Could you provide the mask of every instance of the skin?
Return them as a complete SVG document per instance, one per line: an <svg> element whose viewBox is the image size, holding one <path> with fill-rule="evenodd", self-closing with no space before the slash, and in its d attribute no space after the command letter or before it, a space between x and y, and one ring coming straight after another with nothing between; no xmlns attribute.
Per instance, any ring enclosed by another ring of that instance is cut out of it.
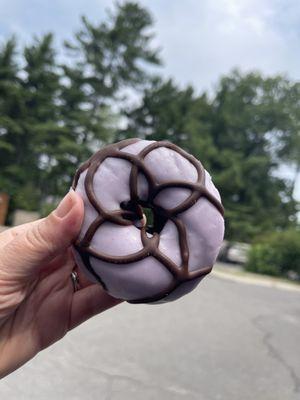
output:
<svg viewBox="0 0 300 400"><path fill-rule="evenodd" d="M97 284L90 283L82 274L75 264L70 247L80 230L84 212L82 200L75 192L71 191L62 201L56 210L46 218L10 229L0 234L0 377L7 375L31 359L40 351L59 340L70 330L92 317L116 305L122 301L111 297ZM75 293L70 275L74 267L79 276L80 288Z"/></svg>

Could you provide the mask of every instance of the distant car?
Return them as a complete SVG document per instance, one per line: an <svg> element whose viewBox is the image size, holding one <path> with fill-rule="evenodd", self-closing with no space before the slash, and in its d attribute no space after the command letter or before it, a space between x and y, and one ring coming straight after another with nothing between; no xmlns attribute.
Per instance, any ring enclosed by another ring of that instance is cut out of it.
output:
<svg viewBox="0 0 300 400"><path fill-rule="evenodd" d="M248 253L251 246L247 243L237 242L232 242L224 241L221 247L218 258L221 261L238 264L244 264L247 262L248 258Z"/></svg>

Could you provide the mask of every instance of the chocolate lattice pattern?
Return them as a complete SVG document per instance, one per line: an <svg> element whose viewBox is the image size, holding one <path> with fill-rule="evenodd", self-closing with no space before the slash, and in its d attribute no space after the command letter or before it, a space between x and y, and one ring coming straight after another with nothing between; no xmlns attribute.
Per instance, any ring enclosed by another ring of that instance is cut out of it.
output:
<svg viewBox="0 0 300 400"><path fill-rule="evenodd" d="M140 139L128 139L108 146L96 153L77 170L72 186L75 191L81 173L87 169L84 185L88 199L98 214L97 218L90 225L83 238L75 242L75 247L80 255L85 266L96 279L106 288L105 284L93 268L90 262L90 256L106 262L117 264L127 264L139 261L149 256L153 257L164 265L173 276L173 280L167 289L155 296L129 301L133 303L143 303L161 300L178 287L181 283L202 277L211 271L212 266L205 267L194 271L189 271L188 267L189 257L189 250L184 223L177 216L194 205L199 198L203 196L224 216L224 210L222 204L205 188L205 172L203 167L197 159L172 143L165 141L151 143L136 155L120 150L125 147L138 141ZM119 210L111 211L104 209L96 197L93 185L93 178L100 165L107 157L119 158L128 161L132 164L129 181L130 189L130 201ZM91 247L91 241L97 229L105 222L111 222L123 226L133 225L136 218L141 220L142 224L140 231L143 248L135 253L125 256L113 256L97 251ZM180 180L174 180L158 184L151 172L146 166L144 160L145 156L158 147L165 147L175 151L189 161L196 168L198 176L197 181L193 183ZM177 266L173 261L159 250L160 231L167 220L171 220L177 227L181 258L181 265ZM155 197L165 188L187 188L192 192L182 203L169 210L154 204ZM138 198L138 176L139 172L144 175L148 183L148 197L146 201ZM142 206L153 209L153 236L149 237Z"/></svg>

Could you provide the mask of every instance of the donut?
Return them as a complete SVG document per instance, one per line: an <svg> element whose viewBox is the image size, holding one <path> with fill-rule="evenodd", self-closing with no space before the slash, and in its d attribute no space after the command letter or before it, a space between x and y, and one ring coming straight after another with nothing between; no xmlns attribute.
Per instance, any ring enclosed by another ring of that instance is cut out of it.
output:
<svg viewBox="0 0 300 400"><path fill-rule="evenodd" d="M190 292L211 271L219 251L224 235L224 212L219 193L213 183L209 174L195 157L169 141L152 141L133 138L109 145L99 150L77 170L71 187L82 197L84 204L84 218L80 233L73 246L73 253L78 266L92 282L99 282L111 296L133 303L162 303L175 300Z"/></svg>

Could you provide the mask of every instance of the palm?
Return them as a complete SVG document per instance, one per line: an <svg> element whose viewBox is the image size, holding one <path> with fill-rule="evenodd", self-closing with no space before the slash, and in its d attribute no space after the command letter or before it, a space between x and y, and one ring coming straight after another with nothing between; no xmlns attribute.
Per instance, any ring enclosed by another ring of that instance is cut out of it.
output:
<svg viewBox="0 0 300 400"><path fill-rule="evenodd" d="M77 269L69 246L78 234L83 214L83 205L79 197L71 193L63 200L55 212L45 219L13 228L0 234L0 378L11 372L33 357L38 352L63 337L68 331L93 316L121 302L111 297L103 290L99 284L92 284ZM75 267L79 276L79 289L75 293L70 275Z"/></svg>
<svg viewBox="0 0 300 400"><path fill-rule="evenodd" d="M18 285L17 282L12 282L12 288L6 288L8 294L16 299L25 298L10 316L5 321L3 327L5 348L5 351L9 351L9 348L13 347L23 352L23 356L26 360L32 358L37 352L63 337L71 327L71 313L74 294L70 274L74 266L71 255L69 253L65 256L57 257L52 263L44 267L38 278L27 285ZM5 304L5 298L2 298L1 304Z"/></svg>
<svg viewBox="0 0 300 400"><path fill-rule="evenodd" d="M111 297L101 289L100 285L91 283L77 270L80 282L80 290L74 293L74 289L70 276L75 265L73 257L70 251L57 256L52 262L47 265L42 266L41 272L34 278L27 277L25 282L24 278L17 273L14 277L11 272L7 280L5 274L0 275L1 288L0 295L0 358L8 354L10 358L15 357L17 361L11 364L21 365L33 357L41 350L62 338L68 331L91 317L121 302ZM16 230L2 241L1 247L15 235L21 232Z"/></svg>
<svg viewBox="0 0 300 400"><path fill-rule="evenodd" d="M29 332L33 340L33 345L37 351L46 347L58 340L66 334L70 326L70 316L74 292L73 289L70 274L74 266L69 256L66 260L58 260L55 266L52 264L51 272L44 273L40 275L33 289L29 295L17 310L13 323L12 329L18 332Z"/></svg>

